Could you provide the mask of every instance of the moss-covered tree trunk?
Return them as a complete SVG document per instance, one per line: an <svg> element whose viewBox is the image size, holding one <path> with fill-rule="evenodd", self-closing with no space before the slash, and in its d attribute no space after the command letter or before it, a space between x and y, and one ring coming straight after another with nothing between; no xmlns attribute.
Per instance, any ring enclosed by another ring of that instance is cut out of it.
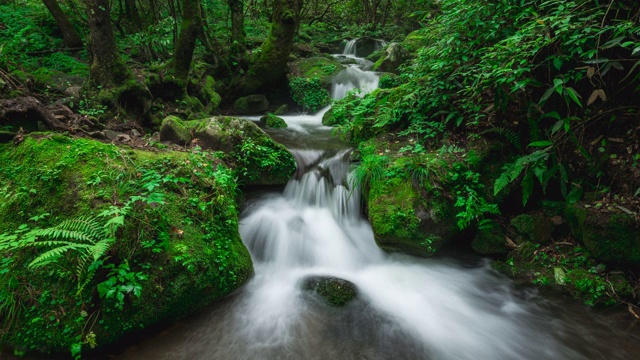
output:
<svg viewBox="0 0 640 360"><path fill-rule="evenodd" d="M228 0L228 5L230 10L231 24L231 60L239 64L243 62L246 52L246 36L244 28L244 17L243 0Z"/></svg>
<svg viewBox="0 0 640 360"><path fill-rule="evenodd" d="M89 27L90 31L90 41L88 46L90 61L90 76L89 83L91 92L98 89L99 101L112 105L128 114L139 115L146 114L150 107L151 94L143 84L137 82L133 74L121 58L116 43L111 23L110 8L110 0L86 0Z"/></svg>
<svg viewBox="0 0 640 360"><path fill-rule="evenodd" d="M58 3L57 0L43 0L43 2L55 20L57 24L61 31L65 45L69 48L78 48L83 47L83 43L81 38L73 26L64 12L63 12Z"/></svg>
<svg viewBox="0 0 640 360"><path fill-rule="evenodd" d="M171 62L169 63L169 67L165 81L167 86L174 85L179 89L179 93L185 93L187 87L190 70L197 39L202 30L202 18L200 10L200 0L183 0L183 12L182 23Z"/></svg>
<svg viewBox="0 0 640 360"><path fill-rule="evenodd" d="M302 0L273 0L273 13L271 29L270 33L268 37L258 50L254 52L247 74L243 83L243 87L242 92L246 94L252 93L261 88L271 83L275 83L284 78L288 70L287 65L299 19L300 9L302 5Z"/></svg>

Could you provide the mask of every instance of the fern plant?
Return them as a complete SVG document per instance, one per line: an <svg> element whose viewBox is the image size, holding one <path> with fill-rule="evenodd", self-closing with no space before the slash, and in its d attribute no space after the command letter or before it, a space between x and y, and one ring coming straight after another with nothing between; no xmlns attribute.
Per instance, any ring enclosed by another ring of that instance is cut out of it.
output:
<svg viewBox="0 0 640 360"><path fill-rule="evenodd" d="M78 286L77 294L81 293L85 287L91 280L102 259L115 241L118 228L123 225L128 207L123 208L113 207L96 216L82 216L64 221L54 226L47 228L36 228L26 233L17 242L15 237L10 239L9 246L15 249L32 247L49 249L37 257L29 264L29 268L40 268L58 262L63 255L69 252L77 253L75 268ZM105 223L104 218L109 218ZM7 241L3 243L6 247Z"/></svg>

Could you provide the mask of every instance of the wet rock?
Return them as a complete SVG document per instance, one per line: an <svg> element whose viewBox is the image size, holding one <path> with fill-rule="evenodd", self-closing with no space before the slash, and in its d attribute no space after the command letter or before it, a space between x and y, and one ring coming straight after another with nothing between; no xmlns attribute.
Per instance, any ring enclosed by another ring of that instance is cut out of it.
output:
<svg viewBox="0 0 640 360"><path fill-rule="evenodd" d="M72 86L64 90L63 94L68 97L79 99L80 97L81 86Z"/></svg>
<svg viewBox="0 0 640 360"><path fill-rule="evenodd" d="M448 243L460 235L460 231L456 225L455 215L451 201L436 193L426 194L415 189L411 181L404 178L392 178L385 181L372 182L368 197L369 217L376 242L383 250L391 252L401 252L416 256L427 257L435 255Z"/></svg>
<svg viewBox="0 0 640 360"><path fill-rule="evenodd" d="M270 105L265 95L255 94L257 95L251 95L244 97L239 98L234 104L233 109L237 114L241 115L260 114L265 112L269 110Z"/></svg>
<svg viewBox="0 0 640 360"><path fill-rule="evenodd" d="M568 223L575 238L580 240L591 253L596 260L608 263L636 266L640 265L640 223L636 215L632 215L621 212L604 211L584 203L578 203L567 206L565 219Z"/></svg>
<svg viewBox="0 0 640 360"><path fill-rule="evenodd" d="M409 52L401 45L394 42L389 45L382 53L382 55L376 62L371 69L375 71L380 71L394 73L398 72L400 66L408 60L409 60L411 56Z"/></svg>
<svg viewBox="0 0 640 360"><path fill-rule="evenodd" d="M286 128L288 127L285 121L281 118L273 114L269 113L268 114L260 118L260 122L265 126L268 128Z"/></svg>
<svg viewBox="0 0 640 360"><path fill-rule="evenodd" d="M365 58L370 55L377 50L383 47L383 41L368 37L362 37L357 40L355 44L356 48L355 56Z"/></svg>
<svg viewBox="0 0 640 360"><path fill-rule="evenodd" d="M344 306L355 298L358 292L355 284L346 280L334 277L326 276L312 276L303 280L303 289L314 293L323 299L331 305L339 307Z"/></svg>

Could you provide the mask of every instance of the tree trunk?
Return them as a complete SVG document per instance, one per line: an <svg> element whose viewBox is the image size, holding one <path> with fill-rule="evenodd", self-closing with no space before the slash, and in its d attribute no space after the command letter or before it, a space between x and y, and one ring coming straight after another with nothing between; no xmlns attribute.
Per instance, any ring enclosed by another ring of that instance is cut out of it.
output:
<svg viewBox="0 0 640 360"><path fill-rule="evenodd" d="M244 47L246 39L245 41L246 36L244 28L244 15L243 0L228 0L228 5L230 10L231 20L231 36L232 42L236 42Z"/></svg>
<svg viewBox="0 0 640 360"><path fill-rule="evenodd" d="M169 75L173 76L176 84L185 92L188 83L188 79L196 43L198 36L202 30L202 19L200 11L200 5L199 0L184 0L183 7L183 14L181 27L176 44L174 53L170 65Z"/></svg>
<svg viewBox="0 0 640 360"><path fill-rule="evenodd" d="M128 114L142 115L147 113L150 108L151 95L145 85L137 82L133 74L121 59L116 43L111 23L110 8L110 0L86 0L90 38L89 50L90 58L90 76L89 81L93 88L97 89L102 102L115 106Z"/></svg>
<svg viewBox="0 0 640 360"><path fill-rule="evenodd" d="M78 48L83 47L83 43L81 38L73 26L64 12L63 12L58 3L57 0L43 0L43 2L55 20L62 33L64 44L69 48Z"/></svg>
<svg viewBox="0 0 640 360"><path fill-rule="evenodd" d="M273 12L271 30L269 36L257 51L255 51L246 77L243 83L244 89L242 89L243 93L248 94L252 93L270 83L273 83L283 79L288 71L287 65L299 19L300 9L302 5L302 0L273 0Z"/></svg>

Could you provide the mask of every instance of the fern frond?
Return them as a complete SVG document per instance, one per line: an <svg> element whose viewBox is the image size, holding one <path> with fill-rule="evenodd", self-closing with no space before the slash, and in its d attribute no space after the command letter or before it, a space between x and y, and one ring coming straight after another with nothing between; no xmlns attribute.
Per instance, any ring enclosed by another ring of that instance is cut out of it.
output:
<svg viewBox="0 0 640 360"><path fill-rule="evenodd" d="M92 243L101 237L95 237L82 231L61 229L53 227L55 228L38 229L34 230L32 234L38 237L44 237L48 238L59 239L72 240L77 242ZM36 245L42 244L47 245L47 241L40 240L33 244Z"/></svg>
<svg viewBox="0 0 640 360"><path fill-rule="evenodd" d="M522 151L522 143L520 138L518 134L514 131L510 129L502 127L495 127L482 132L481 135L490 133L494 133L498 134L502 136L517 149Z"/></svg>
<svg viewBox="0 0 640 360"><path fill-rule="evenodd" d="M36 268L41 267L50 263L54 261L66 252L70 250L78 251L87 246L86 245L78 244L68 244L70 245L59 246L52 249L40 255L31 262L28 266L30 268Z"/></svg>

